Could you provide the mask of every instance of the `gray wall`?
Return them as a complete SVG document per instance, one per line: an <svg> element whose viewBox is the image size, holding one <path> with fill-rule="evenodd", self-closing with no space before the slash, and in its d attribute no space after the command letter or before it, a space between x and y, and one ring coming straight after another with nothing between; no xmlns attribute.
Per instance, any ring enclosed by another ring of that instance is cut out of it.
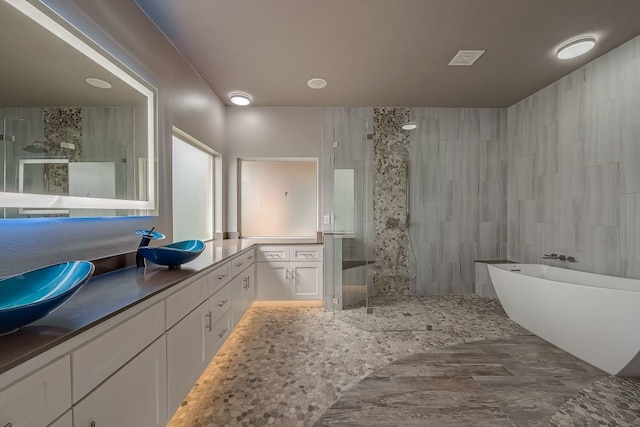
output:
<svg viewBox="0 0 640 427"><path fill-rule="evenodd" d="M506 255L506 158L505 142L506 126L506 111L497 109L439 108L412 108L411 119L418 122L418 128L410 133L409 175L411 184L410 203L410 233L416 260L416 277L411 284L411 294L438 294L473 293L475 280L474 259L499 259Z"/></svg>
<svg viewBox="0 0 640 427"><path fill-rule="evenodd" d="M132 233L138 228L155 226L171 238L171 144L171 126L175 125L224 154L225 108L223 104L132 1L126 0L101 1L97 0L46 0L46 4L78 28L158 89L158 121L159 217L101 218L75 220L0 220L0 277L45 265L71 259L91 259L130 251L136 248L138 238Z"/></svg>
<svg viewBox="0 0 640 427"><path fill-rule="evenodd" d="M238 173L237 166L239 158L260 157L311 157L319 159L318 166L320 172L322 168L322 134L323 108L306 107L230 107L227 110L227 130L226 137L227 143L224 159L227 194L226 203L227 221L225 231L234 232L242 231L238 229ZM319 171L318 181L320 194L322 190ZM318 205L318 213L322 213L322 207ZM320 220L317 229L321 230Z"/></svg>
<svg viewBox="0 0 640 427"><path fill-rule="evenodd" d="M640 279L640 37L637 37L508 109L508 178L508 256L519 261L535 263L541 262L579 270ZM551 252L577 257L578 263L542 260L542 254Z"/></svg>

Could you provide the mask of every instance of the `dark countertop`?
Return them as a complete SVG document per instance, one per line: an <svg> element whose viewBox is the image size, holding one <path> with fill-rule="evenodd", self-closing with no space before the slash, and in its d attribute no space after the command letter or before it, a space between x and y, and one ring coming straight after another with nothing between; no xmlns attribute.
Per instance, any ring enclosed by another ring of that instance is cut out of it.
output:
<svg viewBox="0 0 640 427"><path fill-rule="evenodd" d="M58 309L42 319L5 336L0 336L0 374L9 370L114 316L198 273L211 269L235 255L256 244L319 244L316 239L278 239L277 243L272 239L236 239L211 241L206 242L206 248L200 256L192 262L184 264L180 269L171 269L151 264L144 268L138 269L134 266L95 276L68 301Z"/></svg>

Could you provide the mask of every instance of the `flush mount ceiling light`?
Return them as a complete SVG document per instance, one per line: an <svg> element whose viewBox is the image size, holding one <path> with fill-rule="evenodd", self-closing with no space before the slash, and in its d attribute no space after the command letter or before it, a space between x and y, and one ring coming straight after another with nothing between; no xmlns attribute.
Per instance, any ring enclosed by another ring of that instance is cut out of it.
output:
<svg viewBox="0 0 640 427"><path fill-rule="evenodd" d="M90 78L92 77L85 79L86 83L97 88L104 89L108 89L112 88L112 85L106 81L101 79L95 78Z"/></svg>
<svg viewBox="0 0 640 427"><path fill-rule="evenodd" d="M313 89L321 89L327 86L327 81L321 78L311 78L307 83L308 86Z"/></svg>
<svg viewBox="0 0 640 427"><path fill-rule="evenodd" d="M408 121L408 122L402 125L402 129L405 130L413 130L417 128L417 123L414 121Z"/></svg>
<svg viewBox="0 0 640 427"><path fill-rule="evenodd" d="M250 104L251 103L251 99L248 95L241 93L235 93L230 96L230 100L233 104L241 106L245 106Z"/></svg>
<svg viewBox="0 0 640 427"><path fill-rule="evenodd" d="M556 54L559 59L571 59L582 55L586 53L592 49L595 45L595 38L590 36L577 38L565 43L557 50Z"/></svg>

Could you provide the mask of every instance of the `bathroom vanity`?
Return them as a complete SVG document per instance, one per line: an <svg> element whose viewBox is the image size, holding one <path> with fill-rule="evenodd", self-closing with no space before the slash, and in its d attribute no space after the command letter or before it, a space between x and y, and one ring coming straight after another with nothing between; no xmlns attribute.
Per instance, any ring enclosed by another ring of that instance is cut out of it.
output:
<svg viewBox="0 0 640 427"><path fill-rule="evenodd" d="M322 245L270 245L265 253L254 241L240 240L210 242L200 257L178 269L150 266L138 269L130 267L95 277L65 305L50 315L12 334L0 338L0 426L27 427L95 427L123 425L164 426L255 299L261 280L256 275L256 259L275 249L299 255L305 259L317 253L312 270L322 270ZM308 299L322 299L322 284L320 280L318 290L309 293ZM263 286L270 286L268 278Z"/></svg>

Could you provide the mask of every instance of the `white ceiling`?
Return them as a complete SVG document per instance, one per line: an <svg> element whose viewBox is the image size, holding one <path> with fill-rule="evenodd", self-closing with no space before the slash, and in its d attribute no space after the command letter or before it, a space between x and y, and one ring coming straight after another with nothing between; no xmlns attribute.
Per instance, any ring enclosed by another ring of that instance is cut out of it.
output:
<svg viewBox="0 0 640 427"><path fill-rule="evenodd" d="M640 33L640 0L135 0L222 100L229 105L228 96L236 90L250 94L256 106L384 106L505 107L513 104ZM578 59L563 61L555 59L556 48L566 40L585 34L594 35L599 42L593 51ZM459 49L485 49L486 53L471 67L449 67L448 63ZM329 82L324 90L312 90L305 84L312 77L322 77Z"/></svg>

